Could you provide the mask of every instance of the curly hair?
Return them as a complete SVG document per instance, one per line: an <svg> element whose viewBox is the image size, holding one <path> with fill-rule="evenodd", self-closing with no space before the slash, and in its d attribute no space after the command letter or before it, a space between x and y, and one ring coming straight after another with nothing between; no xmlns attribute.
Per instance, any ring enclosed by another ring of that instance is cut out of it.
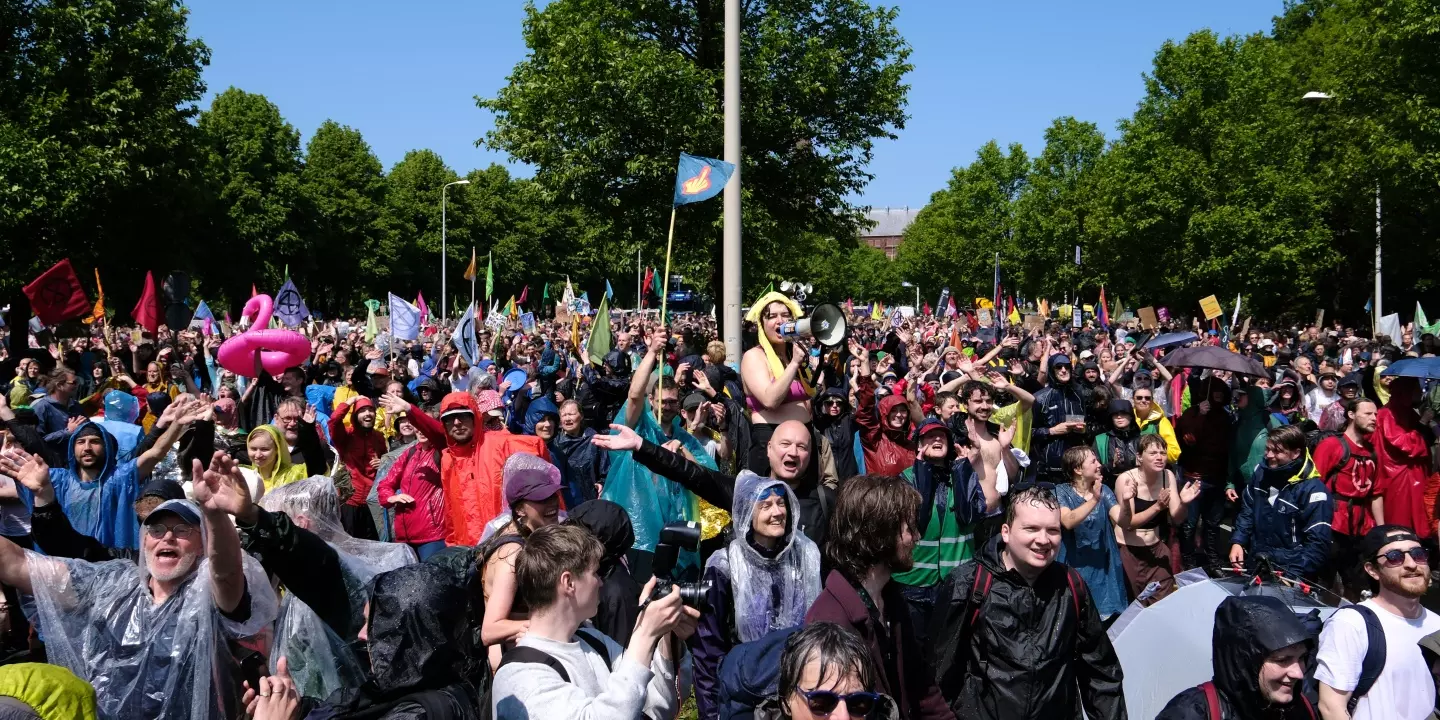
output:
<svg viewBox="0 0 1440 720"><path fill-rule="evenodd" d="M827 564L853 579L862 578L871 567L895 561L901 533L908 527L914 528L921 499L919 492L903 479L892 475L860 475L847 480L841 489L830 523L824 552Z"/></svg>

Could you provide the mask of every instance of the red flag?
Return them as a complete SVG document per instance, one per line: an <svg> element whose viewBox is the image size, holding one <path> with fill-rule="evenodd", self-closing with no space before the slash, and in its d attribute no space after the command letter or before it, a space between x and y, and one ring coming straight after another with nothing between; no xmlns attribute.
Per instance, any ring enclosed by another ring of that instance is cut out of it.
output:
<svg viewBox="0 0 1440 720"><path fill-rule="evenodd" d="M158 334L160 319L158 300L152 271L147 271L144 287L140 298L132 311L132 316L135 320L139 324L153 336Z"/></svg>
<svg viewBox="0 0 1440 720"><path fill-rule="evenodd" d="M945 310L945 314L947 318L956 316L957 312L953 297L951 297L948 302L948 306Z"/></svg>
<svg viewBox="0 0 1440 720"><path fill-rule="evenodd" d="M922 310L922 315L927 316L931 315L931 310L929 304L928 306L928 302L923 303Z"/></svg>
<svg viewBox="0 0 1440 720"><path fill-rule="evenodd" d="M68 259L59 262L22 289L29 299L33 313L47 326L56 325L65 320L86 314L92 307Z"/></svg>
<svg viewBox="0 0 1440 720"><path fill-rule="evenodd" d="M645 300L651 293L654 282L654 272L653 268L647 268L643 282L640 303L642 308L645 307Z"/></svg>
<svg viewBox="0 0 1440 720"><path fill-rule="evenodd" d="M520 304L525 304L528 294L528 283L523 289L517 302Z"/></svg>

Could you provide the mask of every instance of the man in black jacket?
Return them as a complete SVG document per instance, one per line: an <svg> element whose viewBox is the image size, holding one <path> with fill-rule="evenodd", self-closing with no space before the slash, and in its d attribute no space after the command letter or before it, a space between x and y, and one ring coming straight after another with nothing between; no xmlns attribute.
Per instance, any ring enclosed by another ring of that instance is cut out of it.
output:
<svg viewBox="0 0 1440 720"><path fill-rule="evenodd" d="M1080 574L1055 560L1061 537L1060 506L1048 484L1021 485L1013 492L1001 532L976 557L955 569L940 585L928 632L935 641L934 665L939 686L957 717L984 720L1041 720L1083 717L1093 720L1126 720L1120 664Z"/></svg>
<svg viewBox="0 0 1440 720"><path fill-rule="evenodd" d="M1032 428L1031 455L1037 467L1040 479L1056 483L1067 482L1063 474L1061 461L1065 450L1086 443L1086 405L1077 383L1073 382L1071 361L1067 355L1058 353L1051 356L1048 362L1048 385L1035 394L1035 410L1037 415Z"/></svg>
<svg viewBox="0 0 1440 720"><path fill-rule="evenodd" d="M830 512L835 503L835 492L820 483L814 450L816 439L805 425L797 421L788 421L777 426L767 445L767 454L772 478L786 482L799 498L800 530L818 545L823 547ZM632 451L635 461L658 475L676 482L716 507L732 508L735 477L726 473L710 470L677 454L643 439L631 429L623 425L612 424L611 428L616 434L595 436L592 441L598 446L607 450Z"/></svg>
<svg viewBox="0 0 1440 720"><path fill-rule="evenodd" d="M585 527L600 541L604 548L598 572L603 581L598 612L591 620L595 627L622 646L628 645L638 617L641 585L635 581L622 559L635 542L632 524L624 508L611 501L598 499L585 502L569 512L568 522Z"/></svg>
<svg viewBox="0 0 1440 720"><path fill-rule="evenodd" d="M1212 641L1213 680L1207 684L1184 690L1169 701L1155 720L1209 720L1216 717L1226 720L1311 720L1320 716L1301 692L1305 671L1313 662L1316 651L1316 637L1289 607L1276 597L1227 597L1216 610Z"/></svg>

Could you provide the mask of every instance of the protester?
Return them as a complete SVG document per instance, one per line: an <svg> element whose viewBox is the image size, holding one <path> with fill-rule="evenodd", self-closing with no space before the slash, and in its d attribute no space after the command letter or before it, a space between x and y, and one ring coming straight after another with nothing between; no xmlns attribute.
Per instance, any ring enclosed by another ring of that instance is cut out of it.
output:
<svg viewBox="0 0 1440 720"><path fill-rule="evenodd" d="M800 629L787 638L780 658L777 694L763 701L755 712L755 720L849 720L853 718L867 718L871 720L899 720L898 708L893 698L876 691L878 675L865 644L852 630L834 623L817 622Z"/></svg>
<svg viewBox="0 0 1440 720"><path fill-rule="evenodd" d="M1163 598L1175 589L1174 575L1179 573L1182 563L1177 529L1187 516L1188 506L1200 495L1200 484L1192 480L1181 486L1173 471L1167 469L1167 447L1163 436L1156 434L1142 435L1139 444L1139 465L1116 479L1116 494L1120 507L1115 527L1131 596L1149 604Z"/></svg>
<svg viewBox="0 0 1440 720"><path fill-rule="evenodd" d="M751 306L745 319L758 325L757 345L746 352L741 361L741 370L750 416L752 445L744 467L762 476L771 474L764 449L770 435L779 424L791 420L807 423L812 419L811 397L815 394L808 367L809 352L804 343L793 341L780 334L780 327L784 324L801 318L803 311L799 304L783 294L772 291L764 295Z"/></svg>
<svg viewBox="0 0 1440 720"><path fill-rule="evenodd" d="M281 431L272 425L261 425L250 431L245 444L247 456L251 464L246 467L258 474L267 492L281 486L310 477L309 468L304 464L294 464Z"/></svg>
<svg viewBox="0 0 1440 720"><path fill-rule="evenodd" d="M1333 509L1329 494L1307 451L1303 432L1295 426L1282 426L1268 433L1264 465L1257 468L1241 497L1241 510L1235 525L1229 559L1232 564L1256 567L1259 555L1268 558L1268 562L1295 579L1316 579L1329 560Z"/></svg>
<svg viewBox="0 0 1440 720"><path fill-rule="evenodd" d="M1101 463L1105 484L1113 490L1118 476L1136 467L1138 462L1140 430L1136 424L1131 401L1123 399L1112 399L1108 405L1108 422L1106 430L1095 436L1093 447Z"/></svg>
<svg viewBox="0 0 1440 720"><path fill-rule="evenodd" d="M1072 366L1068 355L1056 353L1047 359L1048 385L1035 394L1035 402L1039 416L1032 432L1032 452L1040 478L1055 484L1065 481L1062 464L1064 451L1085 443L1085 403L1076 383L1072 383Z"/></svg>
<svg viewBox="0 0 1440 720"><path fill-rule="evenodd" d="M1098 456L1089 448L1082 446L1068 449L1062 461L1068 483L1056 486L1055 495L1061 506L1062 544L1057 560L1076 570L1091 592L1102 620L1123 612L1128 604L1126 579L1116 529L1122 514L1122 506L1112 490L1103 484L1102 470Z"/></svg>
<svg viewBox="0 0 1440 720"><path fill-rule="evenodd" d="M1384 517L1387 522L1411 527L1420 539L1428 541L1435 536L1433 507L1427 507L1424 502L1431 468L1430 451L1417 408L1422 396L1421 388L1416 378L1396 377L1389 383L1389 398L1377 414L1376 428L1370 437L1376 461L1375 483L1381 490L1384 501Z"/></svg>
<svg viewBox="0 0 1440 720"><path fill-rule="evenodd" d="M1318 720L1319 716L1302 689L1307 669L1312 666L1317 642L1313 633L1280 599L1264 596L1226 597L1216 610L1212 635L1213 680L1182 692L1171 699L1155 720L1211 720L1217 717L1227 720Z"/></svg>
<svg viewBox="0 0 1440 720"><path fill-rule="evenodd" d="M757 640L771 631L800 624L821 589L820 549L798 529L798 498L784 481L760 477L744 470L736 479L731 519L735 524L734 538L724 550L714 553L706 563L703 579L710 583L706 599L709 611L701 615L700 625L689 643L694 656L696 706L701 718L718 715L719 688L717 683L721 660L735 644Z"/></svg>
<svg viewBox="0 0 1440 720"><path fill-rule="evenodd" d="M407 543L423 561L444 548L447 522L443 489L440 478L440 448L445 444L445 435L440 425L427 416L424 421L416 421L415 416L425 414L396 394L382 397L382 405L397 424L409 425L415 429L417 440L402 447L388 465L382 463L377 472L378 502L393 512L393 541Z"/></svg>
<svg viewBox="0 0 1440 720"><path fill-rule="evenodd" d="M444 494L444 506L449 517L446 541L449 545L474 545L478 543L488 522L507 509L503 500L503 467L509 456L518 452L527 452L548 460L549 454L543 442L534 437L510 434L502 429L489 429L481 425L481 410L474 397L465 392L451 392L440 401L440 422L444 426L448 446L442 451L441 478ZM433 426L427 431L428 419L422 412L412 415L422 432L433 435Z"/></svg>
<svg viewBox="0 0 1440 720"><path fill-rule="evenodd" d="M584 527L601 542L604 548L598 571L603 583L597 614L590 620L593 626L618 643L628 644L638 618L641 586L636 582L625 561L625 555L634 543L634 536L628 515L620 506L610 501L597 499L582 504L569 513L568 521Z"/></svg>
<svg viewBox="0 0 1440 720"><path fill-rule="evenodd" d="M63 448L66 436L74 430L71 419L84 417L86 413L75 399L78 393L78 380L75 372L63 366L58 367L46 376L43 386L46 396L31 404L31 408L34 412L38 420L39 431L44 435L44 440L56 448Z"/></svg>
<svg viewBox="0 0 1440 720"><path fill-rule="evenodd" d="M1419 603L1431 585L1429 554L1411 527L1381 524L1366 533L1360 545L1365 571L1378 593L1362 603L1334 612L1321 635L1315 679L1319 682L1319 708L1323 719L1376 720L1424 720L1436 707L1436 690L1429 666L1425 661L1418 642L1440 629L1440 617ZM1368 689L1358 687L1368 657L1379 657L1380 648L1371 648L1369 626L1377 621L1384 640L1384 665Z"/></svg>
<svg viewBox="0 0 1440 720"><path fill-rule="evenodd" d="M560 510L561 482L557 468L533 455L518 453L507 459L503 473L505 499L509 510L491 522L486 533L487 542L480 558L485 606L484 621L481 630L482 642L489 650L492 667L498 667L502 650L510 647L527 629L528 609L516 592L516 560L523 545L534 531L561 521Z"/></svg>
<svg viewBox="0 0 1440 720"><path fill-rule="evenodd" d="M850 351L861 358L856 395L857 408L854 423L858 426L866 472L873 475L897 475L914 462L915 450L912 434L912 413L903 396L892 392L877 400L877 385L870 373L871 369L868 355L856 342Z"/></svg>
<svg viewBox="0 0 1440 720"><path fill-rule="evenodd" d="M530 536L516 560L517 595L530 609L529 629L506 655L495 675L492 691L492 710L496 720L599 720L612 718L673 717L681 705L676 686L679 644L694 632L699 612L682 604L678 589L645 605L629 644L624 647L593 630L580 627L597 612L602 582L597 573L604 549L585 529L571 524L540 528ZM653 577L641 594L649 598L655 584Z"/></svg>
<svg viewBox="0 0 1440 720"><path fill-rule="evenodd" d="M1366 398L1343 401L1348 419L1343 434L1326 437L1314 448L1313 456L1317 472L1324 482L1333 502L1331 563L1326 577L1338 577L1340 593L1353 602L1358 602L1360 591L1368 587L1369 581L1362 568L1364 560L1359 554L1359 541L1375 525L1384 523L1384 500L1375 484L1376 465L1368 441L1375 430L1377 422L1377 409L1375 403Z"/></svg>
<svg viewBox="0 0 1440 720"><path fill-rule="evenodd" d="M1199 494L1180 526L1180 546L1185 565L1203 567L1219 561L1224 556L1220 538L1227 509L1227 501L1224 492L1229 473L1231 440L1234 430L1234 421L1227 409L1231 401L1231 390L1224 381L1213 374L1203 381L1203 398L1184 411L1175 424L1175 431L1179 438L1180 454L1178 460L1186 483L1198 483Z"/></svg>
<svg viewBox="0 0 1440 720"><path fill-rule="evenodd" d="M1142 434L1158 434L1165 442L1167 462L1173 464L1179 460L1182 449L1176 437L1174 428L1167 415L1160 405L1158 390L1143 388L1134 390L1130 398L1134 407L1136 423Z"/></svg>
<svg viewBox="0 0 1440 720"><path fill-rule="evenodd" d="M891 581L893 574L911 569L918 536L914 527L921 499L917 490L895 476L865 475L848 479L841 489L824 546L825 557L831 568L820 594L805 616L805 623L830 622L852 629L869 648L870 660L880 672L875 689L896 699L899 717L911 720L955 717L944 701L923 649L916 642L907 606L898 584Z"/></svg>
<svg viewBox="0 0 1440 720"><path fill-rule="evenodd" d="M558 407L558 430L547 444L555 464L562 470L564 500L567 508L576 508L583 503L597 498L604 484L609 465L609 456L594 446L591 440L596 434L595 430L586 426L580 404L572 399L568 399ZM532 403L532 412L536 406Z"/></svg>

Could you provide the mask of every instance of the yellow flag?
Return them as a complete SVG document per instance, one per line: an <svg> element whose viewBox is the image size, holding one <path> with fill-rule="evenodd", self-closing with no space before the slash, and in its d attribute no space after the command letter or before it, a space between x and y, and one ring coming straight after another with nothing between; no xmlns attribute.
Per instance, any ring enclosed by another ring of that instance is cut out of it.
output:
<svg viewBox="0 0 1440 720"><path fill-rule="evenodd" d="M86 324L91 324L102 321L105 317L104 298L103 287L100 280L98 269L94 269L97 286L98 294L97 300L94 306L91 316L82 320Z"/></svg>
<svg viewBox="0 0 1440 720"><path fill-rule="evenodd" d="M876 320L884 319L884 308L883 303L876 301L872 308L871 319Z"/></svg>
<svg viewBox="0 0 1440 720"><path fill-rule="evenodd" d="M512 318L517 318L519 314L515 298L513 294L506 307L507 314Z"/></svg>
<svg viewBox="0 0 1440 720"><path fill-rule="evenodd" d="M1017 309L1012 308L1007 316L1007 319L1012 325L1021 323L1021 316Z"/></svg>
<svg viewBox="0 0 1440 720"><path fill-rule="evenodd" d="M477 266L476 255L474 247L472 245L472 258L469 265L464 273L463 278L468 281L474 281L477 276Z"/></svg>
<svg viewBox="0 0 1440 720"><path fill-rule="evenodd" d="M1039 310L1042 317L1048 318L1050 314L1050 305L1047 299L1041 299L1039 302Z"/></svg>

